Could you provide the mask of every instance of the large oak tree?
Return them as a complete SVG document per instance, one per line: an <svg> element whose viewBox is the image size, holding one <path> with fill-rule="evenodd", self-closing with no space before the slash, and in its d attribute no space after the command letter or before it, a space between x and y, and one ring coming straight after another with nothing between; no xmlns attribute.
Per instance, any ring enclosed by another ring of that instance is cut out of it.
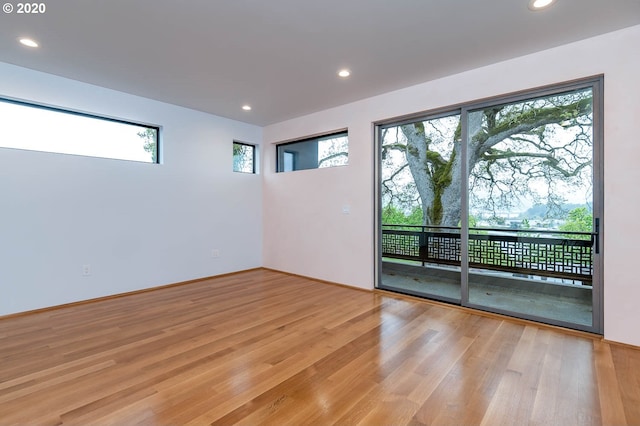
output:
<svg viewBox="0 0 640 426"><path fill-rule="evenodd" d="M386 129L383 134L382 156L387 172L382 181L383 198L388 203L408 204L416 197L423 211L424 225L458 226L461 218L461 191L463 179L468 179L473 203L484 203L484 210L497 211L516 204L520 197L536 197L531 187L547 185L547 204L562 199L554 190L561 181L573 188L590 186L592 159L592 96L590 90L578 90L573 92L498 106L470 112L468 116L468 175L463 176L461 164L462 132L459 116L423 120ZM410 171L411 181L407 183L406 170ZM403 153L401 162L398 156L392 153Z"/></svg>

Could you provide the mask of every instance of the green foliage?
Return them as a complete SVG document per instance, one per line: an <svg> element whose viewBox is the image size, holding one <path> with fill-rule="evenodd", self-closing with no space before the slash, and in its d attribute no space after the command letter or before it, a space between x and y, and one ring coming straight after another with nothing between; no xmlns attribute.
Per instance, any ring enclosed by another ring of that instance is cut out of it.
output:
<svg viewBox="0 0 640 426"><path fill-rule="evenodd" d="M478 226L477 225L478 219L474 216L470 214L469 213L468 220L468 225L470 228L474 228ZM462 227L461 222L460 220L457 224L458 227Z"/></svg>
<svg viewBox="0 0 640 426"><path fill-rule="evenodd" d="M423 225L423 213L421 208L417 206L413 208L410 214L406 214L400 209L393 205L389 204L382 208L382 224L414 225Z"/></svg>
<svg viewBox="0 0 640 426"><path fill-rule="evenodd" d="M581 207L571 210L568 214L568 218L564 224L559 227L560 231L571 232L592 232L593 214L585 207Z"/></svg>
<svg viewBox="0 0 640 426"><path fill-rule="evenodd" d="M487 235L489 231L485 231L478 229L474 229L478 227L478 219L474 216L470 214L469 214L468 218L469 234L482 235ZM458 227L461 227L461 222L458 222Z"/></svg>
<svg viewBox="0 0 640 426"><path fill-rule="evenodd" d="M234 143L233 146L233 156L236 157L241 156L243 153L243 145L236 143Z"/></svg>
<svg viewBox="0 0 640 426"><path fill-rule="evenodd" d="M143 147L146 152L150 153L152 158L152 162L157 163L157 130L155 129L148 128L144 131L136 133L141 139L142 137L144 143Z"/></svg>

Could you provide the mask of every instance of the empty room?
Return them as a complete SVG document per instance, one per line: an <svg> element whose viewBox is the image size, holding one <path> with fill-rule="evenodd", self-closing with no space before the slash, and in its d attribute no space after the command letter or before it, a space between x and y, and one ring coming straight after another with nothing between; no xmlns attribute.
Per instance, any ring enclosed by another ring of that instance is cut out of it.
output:
<svg viewBox="0 0 640 426"><path fill-rule="evenodd" d="M636 0L428 0L110 1L62 0L26 3L8 0L0 14L0 425L286 425L636 425L640 424L640 289L635 263L640 254L639 191L640 3Z"/></svg>

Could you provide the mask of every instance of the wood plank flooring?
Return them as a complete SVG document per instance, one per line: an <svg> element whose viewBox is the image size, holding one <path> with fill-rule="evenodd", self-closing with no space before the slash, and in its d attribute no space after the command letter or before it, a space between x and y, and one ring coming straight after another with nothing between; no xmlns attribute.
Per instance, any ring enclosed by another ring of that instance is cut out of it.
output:
<svg viewBox="0 0 640 426"><path fill-rule="evenodd" d="M377 293L360 291L266 270L256 270L190 284L29 315L0 320L0 425L35 424L200 425L206 424L289 425L404 425L440 424L463 425L609 425L640 424L640 350L606 343L600 340L512 320L478 315L461 309Z"/></svg>

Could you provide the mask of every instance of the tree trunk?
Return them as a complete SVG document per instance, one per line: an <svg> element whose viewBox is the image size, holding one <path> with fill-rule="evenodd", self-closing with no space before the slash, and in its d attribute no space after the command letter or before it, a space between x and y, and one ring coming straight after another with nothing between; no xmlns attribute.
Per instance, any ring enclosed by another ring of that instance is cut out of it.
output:
<svg viewBox="0 0 640 426"><path fill-rule="evenodd" d="M448 161L444 160L438 153L439 161L432 155L431 160L429 154L429 141L425 134L423 124L421 122L402 126L401 129L407 140L406 158L420 197L425 225L459 226L461 219L461 197L462 179L468 179L468 176L462 176L461 157L462 140L458 139L454 142L454 150ZM477 112L469 115L469 134L471 139L482 130L482 112ZM468 148L469 170L473 169L479 160L478 143L472 142Z"/></svg>
<svg viewBox="0 0 640 426"><path fill-rule="evenodd" d="M426 225L433 225L431 214L434 197L434 191L432 179L426 162L428 147L425 137L422 122L413 124L401 126L401 129L407 140L406 154L406 158L420 198L423 215L423 223Z"/></svg>
<svg viewBox="0 0 640 426"><path fill-rule="evenodd" d="M463 179L468 179L469 175L462 176L461 154L462 142L461 138L454 141L454 159L450 169L451 177L451 182L442 190L442 200L443 210L442 219L440 224L444 226L460 226L462 214L461 209L461 205L462 185ZM481 131L483 114L480 112L474 112L468 115L468 128L469 140L473 141L475 136ZM468 148L467 156L468 160L468 173L472 170L479 160L478 143L471 142Z"/></svg>
<svg viewBox="0 0 640 426"><path fill-rule="evenodd" d="M451 178L450 183L442 188L442 194L441 198L442 208L442 215L440 225L445 226L451 226L455 227L459 225L461 218L461 191L462 177L460 160L461 158L460 147L460 143L456 143L454 149L455 157L453 160L451 167Z"/></svg>

